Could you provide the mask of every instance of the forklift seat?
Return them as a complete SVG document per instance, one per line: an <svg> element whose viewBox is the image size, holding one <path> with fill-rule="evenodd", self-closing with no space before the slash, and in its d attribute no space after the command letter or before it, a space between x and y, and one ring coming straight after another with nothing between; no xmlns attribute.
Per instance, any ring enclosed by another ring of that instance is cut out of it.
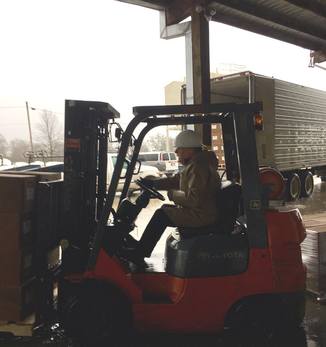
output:
<svg viewBox="0 0 326 347"><path fill-rule="evenodd" d="M222 276L239 274L246 271L248 263L249 251L248 241L246 234L242 232L231 234L234 230L239 209L241 194L241 187L238 183L224 182L217 196L217 203L219 214L219 219L216 225L199 228L178 228L176 234L172 233L166 242L165 257L165 271L170 275L183 278Z"/></svg>
<svg viewBox="0 0 326 347"><path fill-rule="evenodd" d="M217 194L217 209L218 219L216 224L207 226L194 228L188 227L181 227L177 228L177 232L180 234L180 238L187 238L201 235L216 234L229 234L233 232L237 217L239 213L240 204L241 198L241 187L238 183L234 183L230 181L222 182L221 188Z"/></svg>
<svg viewBox="0 0 326 347"><path fill-rule="evenodd" d="M247 269L249 258L249 246L246 233L240 233L236 234L215 234L203 235L195 237L178 240L174 238L171 233L166 242L165 255L165 272L171 276L182 278L215 277L222 276L227 276L239 274L245 272Z"/></svg>
<svg viewBox="0 0 326 347"><path fill-rule="evenodd" d="M218 192L217 197L217 206L218 216L217 227L219 233L232 233L235 225L236 219L238 217L240 208L241 200L241 188L240 184L228 181L222 183L221 188Z"/></svg>

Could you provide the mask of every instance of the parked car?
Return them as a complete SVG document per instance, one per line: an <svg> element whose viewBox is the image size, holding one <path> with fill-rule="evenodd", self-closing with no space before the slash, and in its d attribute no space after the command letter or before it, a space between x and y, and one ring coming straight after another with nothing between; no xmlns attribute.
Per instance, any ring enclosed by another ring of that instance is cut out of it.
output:
<svg viewBox="0 0 326 347"><path fill-rule="evenodd" d="M150 179L163 177L164 175L157 167L148 165L141 164L139 172L133 175L132 180L129 187L128 194L129 195L138 190L141 188L134 182L140 178L148 178ZM117 159L117 154L113 153L108 153L107 172L107 183L110 184L113 172ZM123 176L127 169L128 158L126 161L123 168L122 173L122 177L119 181L118 188L117 190L120 192L122 191L124 183L124 178Z"/></svg>
<svg viewBox="0 0 326 347"><path fill-rule="evenodd" d="M143 152L139 153L138 158L141 162L147 165L155 166L159 170L168 176L170 176L178 172L178 162L176 154L173 152Z"/></svg>

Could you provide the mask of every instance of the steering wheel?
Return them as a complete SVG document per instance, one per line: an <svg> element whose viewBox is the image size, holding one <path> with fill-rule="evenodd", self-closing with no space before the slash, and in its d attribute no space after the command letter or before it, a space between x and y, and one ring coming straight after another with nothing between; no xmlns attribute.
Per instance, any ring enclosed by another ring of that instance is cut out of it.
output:
<svg viewBox="0 0 326 347"><path fill-rule="evenodd" d="M152 197L157 198L163 201L165 200L165 197L155 189L153 188L151 188L145 185L144 184L140 179L137 179L135 182L136 184L142 188L142 189L151 194Z"/></svg>

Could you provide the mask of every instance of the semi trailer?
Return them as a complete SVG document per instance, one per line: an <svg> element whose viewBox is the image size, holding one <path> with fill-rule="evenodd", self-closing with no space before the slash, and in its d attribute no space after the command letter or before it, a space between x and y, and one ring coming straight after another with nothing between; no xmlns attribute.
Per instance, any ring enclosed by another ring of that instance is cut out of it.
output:
<svg viewBox="0 0 326 347"><path fill-rule="evenodd" d="M287 180L287 196L289 200L295 200L301 197L307 197L312 194L314 185L313 175L320 176L322 181L326 181L326 91L319 90L280 80L248 72L233 74L215 78L211 80L211 103L226 103L233 102L238 103L251 102L263 102L263 125L262 130L256 130L256 136L258 160L261 167L268 166L279 170Z"/></svg>

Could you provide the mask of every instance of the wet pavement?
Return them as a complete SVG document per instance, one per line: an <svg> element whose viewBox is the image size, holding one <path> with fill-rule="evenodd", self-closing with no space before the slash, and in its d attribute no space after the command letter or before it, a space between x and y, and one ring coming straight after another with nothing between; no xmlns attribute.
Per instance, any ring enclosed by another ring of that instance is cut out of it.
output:
<svg viewBox="0 0 326 347"><path fill-rule="evenodd" d="M314 191L311 197L309 198L305 198L301 199L297 202L291 203L288 205L292 205L298 208L303 216L316 214L321 213L326 213L326 182L321 182L320 178L314 178L315 183L314 187Z"/></svg>
<svg viewBox="0 0 326 347"><path fill-rule="evenodd" d="M307 347L324 346L310 339L306 335L304 327L296 330L276 333L269 335L263 335L258 332L253 332L250 337L246 333L241 334L237 333L227 332L217 335L163 335L141 336L132 339L132 342L109 343L105 346L110 347L187 347L258 347ZM0 345L5 347L28 346L39 347L43 346L70 347L81 347L81 345L73 344L63 338L53 335L53 337L44 339L32 339L28 338L14 339L10 341L2 343L0 338ZM97 347L99 346L90 346Z"/></svg>
<svg viewBox="0 0 326 347"><path fill-rule="evenodd" d="M217 335L150 335L135 336L128 342L113 343L106 346L127 347L138 347L142 346L147 347L163 347L167 346L176 347L203 347L207 346L224 347L311 347L326 347L326 304L318 302L316 297L308 293L306 294L306 316L302 327L291 331L283 331L263 333L259 331L243 332L226 331ZM57 329L39 337L27 338L11 337L0 338L0 347L6 347L27 346L80 347L80 345L67 340L59 329ZM303 199L291 205L299 208L303 216L321 213L326 211L326 183L321 183L319 179L316 179L314 192L311 198L307 199ZM143 227L148 221L153 212L161 203L156 200L152 200L148 209L141 214L138 220L138 228L133 233L136 238L139 238ZM164 248L165 240L162 239L155 250L157 252L161 252ZM165 235L169 234L168 230Z"/></svg>

